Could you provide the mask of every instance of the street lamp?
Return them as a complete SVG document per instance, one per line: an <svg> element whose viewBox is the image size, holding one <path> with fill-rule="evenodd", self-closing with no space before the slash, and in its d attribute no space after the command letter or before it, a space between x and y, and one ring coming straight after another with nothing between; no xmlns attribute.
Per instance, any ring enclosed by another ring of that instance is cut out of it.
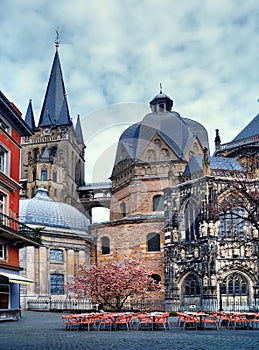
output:
<svg viewBox="0 0 259 350"><path fill-rule="evenodd" d="M217 280L219 284L219 290L220 294L219 297L220 295L219 304L219 311L223 311L222 298L222 286L224 278L220 277L217 279Z"/></svg>

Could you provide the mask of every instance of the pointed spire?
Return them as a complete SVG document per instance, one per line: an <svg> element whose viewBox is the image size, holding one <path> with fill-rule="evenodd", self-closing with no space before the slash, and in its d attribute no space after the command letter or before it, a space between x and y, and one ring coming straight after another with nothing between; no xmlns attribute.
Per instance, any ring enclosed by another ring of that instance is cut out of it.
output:
<svg viewBox="0 0 259 350"><path fill-rule="evenodd" d="M32 105L32 101L30 98L29 103L25 117L25 121L26 123L33 131L37 129L36 128L34 116Z"/></svg>
<svg viewBox="0 0 259 350"><path fill-rule="evenodd" d="M214 130L216 131L216 134L214 142L215 142L215 149L217 150L221 149L221 140L219 134L219 129Z"/></svg>
<svg viewBox="0 0 259 350"><path fill-rule="evenodd" d="M75 129L76 136L79 143L84 144L83 134L82 131L80 119L80 118L79 114L78 116Z"/></svg>
<svg viewBox="0 0 259 350"><path fill-rule="evenodd" d="M39 121L39 127L43 127L47 126L49 127L65 125L70 125L72 124L70 116L64 83L62 73L58 51L57 49L54 58L50 76L47 88L41 113ZM55 43L57 48L59 44L59 39L56 39Z"/></svg>

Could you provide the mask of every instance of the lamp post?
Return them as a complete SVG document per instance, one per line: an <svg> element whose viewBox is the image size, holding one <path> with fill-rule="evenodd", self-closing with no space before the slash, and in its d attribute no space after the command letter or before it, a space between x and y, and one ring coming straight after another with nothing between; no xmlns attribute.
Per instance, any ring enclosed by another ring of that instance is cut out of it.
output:
<svg viewBox="0 0 259 350"><path fill-rule="evenodd" d="M223 311L222 298L222 284L224 279L221 277L220 276L217 280L219 284L219 298L220 296L219 301L219 311Z"/></svg>

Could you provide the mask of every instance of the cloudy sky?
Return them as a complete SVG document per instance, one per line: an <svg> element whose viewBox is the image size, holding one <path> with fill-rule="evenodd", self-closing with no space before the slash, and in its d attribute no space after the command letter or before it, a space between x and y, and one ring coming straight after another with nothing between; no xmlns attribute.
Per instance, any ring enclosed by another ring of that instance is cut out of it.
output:
<svg viewBox="0 0 259 350"><path fill-rule="evenodd" d="M1 32L0 51L0 89L25 115L29 99L32 99L36 120L39 116L55 51L54 43L57 26L60 34L60 46L59 51L71 115L75 121L78 113L81 117L87 150L86 182L106 180L110 175L117 141L121 132L132 123L140 120L149 110L148 103L159 91L159 84L162 83L163 91L174 100L174 110L178 111L182 116L197 120L207 128L209 135L211 152L215 151L213 143L216 128L219 128L222 142L229 142L258 113L259 57L259 8L257 0L94 0L55 0L51 1L37 0L1 0L0 19Z"/></svg>

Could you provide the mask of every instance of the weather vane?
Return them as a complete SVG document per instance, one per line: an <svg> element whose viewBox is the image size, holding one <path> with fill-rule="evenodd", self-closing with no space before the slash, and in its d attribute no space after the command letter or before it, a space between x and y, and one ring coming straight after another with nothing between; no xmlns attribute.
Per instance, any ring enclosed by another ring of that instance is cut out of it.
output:
<svg viewBox="0 0 259 350"><path fill-rule="evenodd" d="M54 42L56 47L57 48L58 48L60 43L59 34L59 27L57 27L56 30L56 38Z"/></svg>
<svg viewBox="0 0 259 350"><path fill-rule="evenodd" d="M162 83L160 83L160 94L162 94Z"/></svg>

